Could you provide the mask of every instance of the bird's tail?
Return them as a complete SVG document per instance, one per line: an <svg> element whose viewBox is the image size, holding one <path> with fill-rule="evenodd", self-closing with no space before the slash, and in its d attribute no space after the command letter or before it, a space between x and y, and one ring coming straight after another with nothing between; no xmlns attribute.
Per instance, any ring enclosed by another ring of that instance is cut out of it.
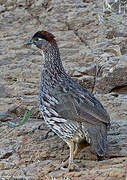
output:
<svg viewBox="0 0 127 180"><path fill-rule="evenodd" d="M91 141L91 143L92 147L98 156L101 156L108 157L108 152L107 137L107 128L105 124L99 126L95 126L89 127L88 131Z"/></svg>

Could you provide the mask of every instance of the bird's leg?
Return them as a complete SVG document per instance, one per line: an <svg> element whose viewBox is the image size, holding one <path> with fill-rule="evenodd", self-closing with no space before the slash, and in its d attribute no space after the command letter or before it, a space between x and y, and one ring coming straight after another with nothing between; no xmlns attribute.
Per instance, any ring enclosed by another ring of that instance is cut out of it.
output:
<svg viewBox="0 0 127 180"><path fill-rule="evenodd" d="M72 141L74 140L68 140L66 139L65 141L68 145L70 149L70 155L69 159L62 163L61 167L62 165L62 168L62 169L67 170L64 168L63 167L67 166L68 164L68 168L66 168L70 171L73 170L78 169L78 166L74 164L73 159L74 161L75 153L74 155L75 148L75 144L76 146L75 142Z"/></svg>
<svg viewBox="0 0 127 180"><path fill-rule="evenodd" d="M82 141L79 143L75 142L71 139L64 139L64 140L68 145L70 149L70 156L66 161L62 163L63 164L59 166L55 169L58 169L62 167L62 169L66 170L66 169L68 170L77 169L78 165L77 167L73 162L73 160L77 155L80 151L89 145L90 144L85 141L87 140ZM63 167L67 167L66 166L68 165L68 169Z"/></svg>
<svg viewBox="0 0 127 180"><path fill-rule="evenodd" d="M68 143L70 149L70 153L69 162L68 168L73 164L74 154L75 145L73 141L72 141Z"/></svg>
<svg viewBox="0 0 127 180"><path fill-rule="evenodd" d="M64 141L68 144L70 152L70 155L68 159L64 162L63 162L61 166L63 170L63 167L67 166L68 164L68 166L73 163L73 158L74 158L73 154L75 146L74 142L70 140L66 139Z"/></svg>
<svg viewBox="0 0 127 180"><path fill-rule="evenodd" d="M75 143L75 148L73 157L75 158L78 153L79 152L80 152L79 148L79 144L77 143Z"/></svg>
<svg viewBox="0 0 127 180"><path fill-rule="evenodd" d="M62 165L59 166L55 169L59 169L60 168L64 170L71 170L78 169L78 166L74 164L73 159L74 161L74 159L77 155L83 148L87 146L87 145L84 144L86 143L77 143L70 139L65 139L64 141L68 144L70 151L70 155L68 159L64 162L63 161ZM68 165L68 168L63 168L66 167L67 167Z"/></svg>

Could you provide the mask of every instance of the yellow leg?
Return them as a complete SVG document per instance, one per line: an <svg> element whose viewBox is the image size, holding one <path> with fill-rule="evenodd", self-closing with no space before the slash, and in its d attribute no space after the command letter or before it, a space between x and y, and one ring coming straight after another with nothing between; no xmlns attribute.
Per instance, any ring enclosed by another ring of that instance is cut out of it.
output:
<svg viewBox="0 0 127 180"><path fill-rule="evenodd" d="M69 164L70 167L72 163L73 164L74 157L74 153L75 145L73 141L68 142L70 143L67 142L68 146L69 144L70 151Z"/></svg>
<svg viewBox="0 0 127 180"><path fill-rule="evenodd" d="M74 141L73 143L73 140L69 139L66 139L65 141L68 145L70 149L70 155L68 160L63 163L62 162L62 167L66 166L67 165L68 165L68 169L69 171L73 170L77 170L78 168L78 166L74 164L73 159L74 161L75 153L74 153L76 145ZM65 170L67 169L63 168L61 168Z"/></svg>
<svg viewBox="0 0 127 180"><path fill-rule="evenodd" d="M70 154L69 159L68 158L65 162L61 163L63 164L55 168L58 169L60 168L64 170L69 170L69 171L72 170L77 170L79 169L77 165L75 165L73 161L76 156L83 148L88 146L88 143L85 141L83 141L79 143L74 142L73 139L65 139L65 141L68 145L70 150ZM66 166L68 165L68 169L67 168L63 168Z"/></svg>

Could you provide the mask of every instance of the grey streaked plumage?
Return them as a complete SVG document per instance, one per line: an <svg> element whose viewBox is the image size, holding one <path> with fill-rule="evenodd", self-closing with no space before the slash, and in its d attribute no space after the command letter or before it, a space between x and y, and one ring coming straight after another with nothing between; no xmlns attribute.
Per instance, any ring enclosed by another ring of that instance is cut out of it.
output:
<svg viewBox="0 0 127 180"><path fill-rule="evenodd" d="M42 49L44 56L44 64L42 70L39 97L39 103L41 112L44 118L47 125L70 146L70 151L69 168L73 162L73 157L77 154L80 143L83 143L87 145L90 144L94 147L93 148L98 156L105 156L107 153L107 126L110 125L110 118L108 114L100 102L88 91L77 83L70 77L66 74L61 62L59 50L56 42L53 35L45 31L38 31L26 44L35 44L38 48Z"/></svg>

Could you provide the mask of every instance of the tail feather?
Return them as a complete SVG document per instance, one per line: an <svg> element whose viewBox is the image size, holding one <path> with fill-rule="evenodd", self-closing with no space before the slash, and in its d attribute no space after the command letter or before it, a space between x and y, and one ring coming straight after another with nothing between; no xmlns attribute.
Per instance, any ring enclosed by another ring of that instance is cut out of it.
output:
<svg viewBox="0 0 127 180"><path fill-rule="evenodd" d="M89 127L88 132L91 139L91 144L97 155L102 156L107 156L107 129L105 124L100 125L102 126L95 126Z"/></svg>

